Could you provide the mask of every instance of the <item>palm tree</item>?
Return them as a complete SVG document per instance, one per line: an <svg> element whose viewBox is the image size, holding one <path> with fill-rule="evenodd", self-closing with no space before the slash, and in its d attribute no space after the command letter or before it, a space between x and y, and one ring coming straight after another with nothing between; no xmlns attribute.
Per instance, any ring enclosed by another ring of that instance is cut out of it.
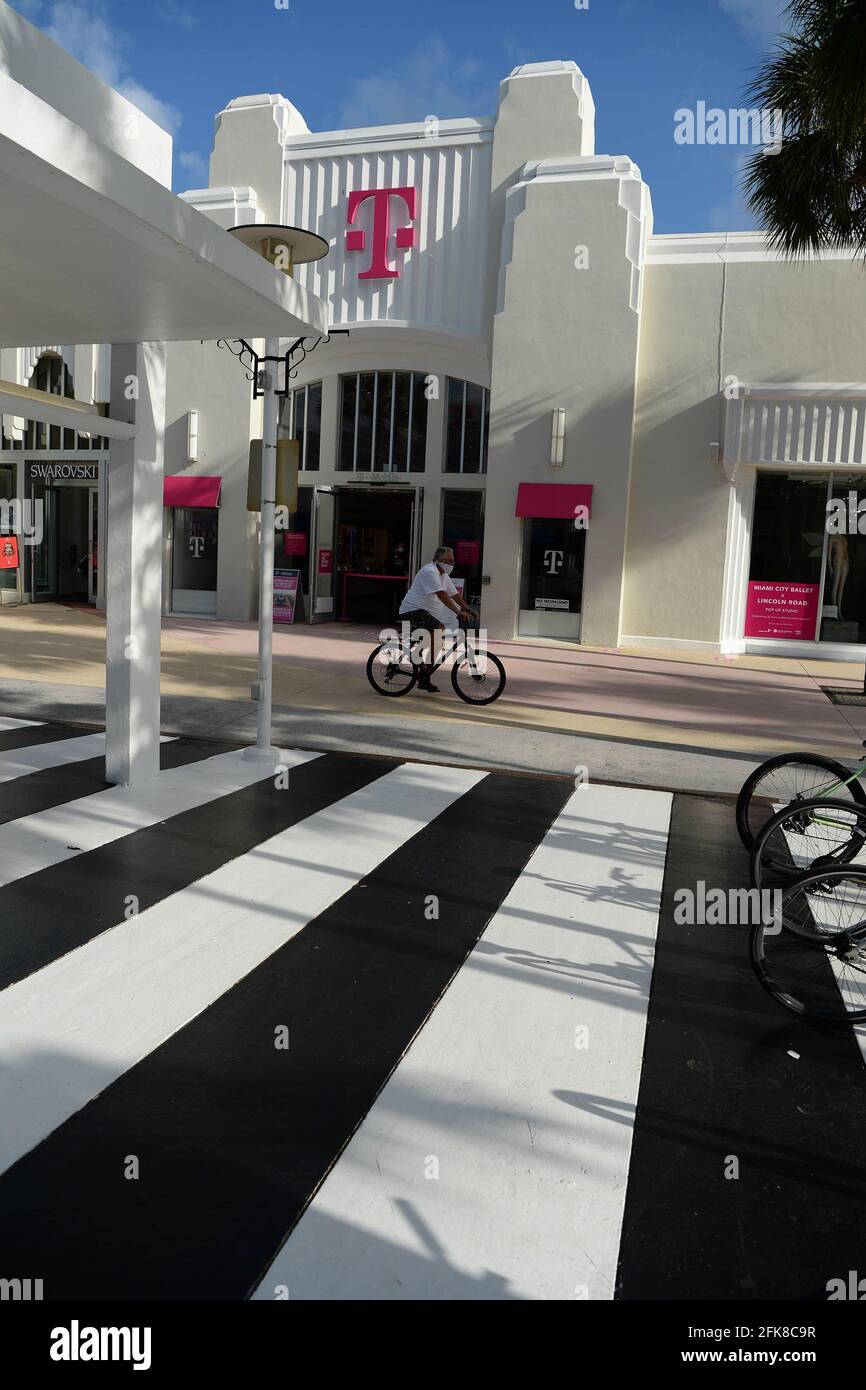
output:
<svg viewBox="0 0 866 1390"><path fill-rule="evenodd" d="M761 151L749 158L743 174L743 187L749 205L774 247L792 260L825 250L849 248L855 256L866 260L866 0L790 0L786 9L792 31L784 37L749 91L748 100L762 111L782 113L783 140L775 152Z"/></svg>
<svg viewBox="0 0 866 1390"><path fill-rule="evenodd" d="M784 139L776 154L760 152L749 159L743 176L747 201L775 247L791 257L848 246L866 257L866 0L791 0L786 9L792 27L750 89L749 101L762 110L783 113Z"/></svg>

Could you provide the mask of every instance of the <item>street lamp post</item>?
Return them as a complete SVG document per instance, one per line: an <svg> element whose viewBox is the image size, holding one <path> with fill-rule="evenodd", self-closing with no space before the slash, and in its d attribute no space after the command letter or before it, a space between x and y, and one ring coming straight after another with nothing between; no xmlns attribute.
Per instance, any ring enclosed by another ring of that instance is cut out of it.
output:
<svg viewBox="0 0 866 1390"><path fill-rule="evenodd" d="M272 734L274 570L279 410L278 394L287 394L290 353L285 358L286 379L283 392L278 392L277 374L281 360L279 339L269 337L266 341L264 358L259 358L245 342L244 349L253 359L254 395L263 397L263 419L261 480L258 667L257 694L257 740L255 748L247 750L247 756L270 762L279 761L280 751L274 747ZM322 259L329 250L329 243L312 232L271 224L245 224L229 230L235 237L292 278L295 266Z"/></svg>

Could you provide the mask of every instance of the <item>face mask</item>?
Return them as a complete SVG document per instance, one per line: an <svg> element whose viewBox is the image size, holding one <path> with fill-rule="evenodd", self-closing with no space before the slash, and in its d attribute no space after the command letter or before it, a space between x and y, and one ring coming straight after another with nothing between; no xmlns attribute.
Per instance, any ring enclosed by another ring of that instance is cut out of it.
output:
<svg viewBox="0 0 866 1390"><path fill-rule="evenodd" d="M450 564L441 564L440 562L439 567L442 573L447 576L450 576L454 569L454 565Z"/></svg>

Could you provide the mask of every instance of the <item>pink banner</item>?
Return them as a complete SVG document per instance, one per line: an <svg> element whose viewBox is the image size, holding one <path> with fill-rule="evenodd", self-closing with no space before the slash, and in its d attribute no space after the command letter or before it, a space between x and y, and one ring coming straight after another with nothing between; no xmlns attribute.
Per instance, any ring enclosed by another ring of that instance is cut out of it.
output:
<svg viewBox="0 0 866 1390"><path fill-rule="evenodd" d="M817 635L818 609L820 586L815 584L750 582L748 592L745 637L814 641Z"/></svg>

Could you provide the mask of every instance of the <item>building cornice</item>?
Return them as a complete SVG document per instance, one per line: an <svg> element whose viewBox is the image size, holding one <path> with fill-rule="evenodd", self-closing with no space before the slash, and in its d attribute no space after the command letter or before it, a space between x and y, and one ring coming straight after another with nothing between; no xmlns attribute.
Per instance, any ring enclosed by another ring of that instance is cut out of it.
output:
<svg viewBox="0 0 866 1390"><path fill-rule="evenodd" d="M313 133L301 136L292 136L285 144L285 157L288 161L314 156L357 154L384 149L428 148L432 150L450 145L492 143L495 120L491 118L450 120L438 121L434 132L428 122Z"/></svg>
<svg viewBox="0 0 866 1390"><path fill-rule="evenodd" d="M781 262L794 265L816 261L850 261L856 256L853 250L834 250L808 255L792 260L771 246L765 233L753 231L747 232L678 234L655 234L648 239L646 260L648 265L662 264L669 265L750 262Z"/></svg>

